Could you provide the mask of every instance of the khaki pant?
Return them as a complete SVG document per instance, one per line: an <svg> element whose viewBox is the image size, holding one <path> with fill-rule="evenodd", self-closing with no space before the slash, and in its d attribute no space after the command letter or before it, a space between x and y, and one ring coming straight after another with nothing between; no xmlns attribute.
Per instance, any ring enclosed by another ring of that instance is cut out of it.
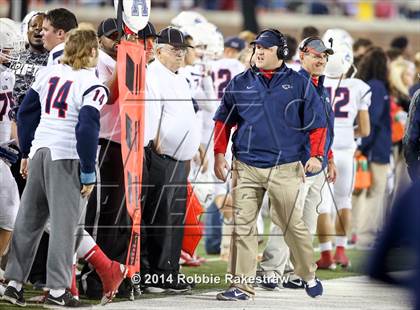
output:
<svg viewBox="0 0 420 310"><path fill-rule="evenodd" d="M373 243L379 230L383 225L385 217L385 210L384 197L386 189L388 171L390 167L389 164L370 163L370 168L372 175L372 184L366 195L366 199L364 204L357 207L357 231L358 239L357 246L363 248L372 246ZM363 201L363 197L361 197L357 200Z"/></svg>
<svg viewBox="0 0 420 310"><path fill-rule="evenodd" d="M299 198L304 207L303 212L302 219L312 237L316 232L318 214L327 214L331 213L331 207L332 203L331 194L324 172L323 171L317 175L307 177L299 193ZM289 249L285 241L281 229L276 225L272 224L271 231L266 247L263 253L263 257L259 267L258 274L273 277L284 275L284 271L293 271L294 268L290 261Z"/></svg>
<svg viewBox="0 0 420 310"><path fill-rule="evenodd" d="M257 263L256 259L258 250L256 226L256 222L264 194L268 192L271 207L270 211L271 219L284 233L284 238L291 251L290 259L295 267L295 273L305 281L314 280L316 267L313 262L314 258L312 243L312 238L302 219L303 206L302 200L298 198L304 175L303 166L299 161L265 169L253 167L236 160L234 164L234 173L236 174L237 184L233 190L234 210L233 214L234 228L231 245L231 253L229 261L228 272L241 279L231 284L254 295L254 290L251 284L242 279L255 278Z"/></svg>

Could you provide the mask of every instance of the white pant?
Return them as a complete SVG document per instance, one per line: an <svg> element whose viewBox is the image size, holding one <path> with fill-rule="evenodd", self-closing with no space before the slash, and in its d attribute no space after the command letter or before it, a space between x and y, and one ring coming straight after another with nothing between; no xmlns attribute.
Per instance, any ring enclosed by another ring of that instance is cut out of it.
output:
<svg viewBox="0 0 420 310"><path fill-rule="evenodd" d="M337 170L337 176L336 181L333 187L334 191L334 199L338 210L345 209L352 209L352 193L354 189L355 172L354 161L354 149L346 149L342 150L338 149L339 150L334 150L334 160Z"/></svg>
<svg viewBox="0 0 420 310"><path fill-rule="evenodd" d="M19 207L20 200L19 195L18 188L15 180L11 172L9 167L0 159L0 228L9 231L13 231L15 221Z"/></svg>

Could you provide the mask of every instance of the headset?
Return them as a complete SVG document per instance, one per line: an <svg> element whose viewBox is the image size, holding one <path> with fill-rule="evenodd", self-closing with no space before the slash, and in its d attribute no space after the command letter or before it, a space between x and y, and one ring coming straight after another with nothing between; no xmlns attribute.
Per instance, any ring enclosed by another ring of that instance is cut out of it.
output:
<svg viewBox="0 0 420 310"><path fill-rule="evenodd" d="M306 53L308 49L307 48L308 44L313 41L318 40L322 40L318 37L314 36L310 37L308 37L303 40L298 47L300 52Z"/></svg>
<svg viewBox="0 0 420 310"><path fill-rule="evenodd" d="M280 61L280 59L282 60L289 55L289 49L287 45L287 41L284 35L279 31L276 29L270 28L264 30L260 32L256 38L256 40L260 37L265 33L270 33L276 36L276 37L280 43L278 46L277 55L277 56ZM256 48L254 43L253 54L255 54L255 50Z"/></svg>

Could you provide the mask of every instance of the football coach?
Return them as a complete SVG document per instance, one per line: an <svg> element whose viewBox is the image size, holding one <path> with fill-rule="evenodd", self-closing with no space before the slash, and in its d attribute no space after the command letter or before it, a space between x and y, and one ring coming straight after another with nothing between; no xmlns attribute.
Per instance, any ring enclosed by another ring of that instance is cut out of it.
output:
<svg viewBox="0 0 420 310"><path fill-rule="evenodd" d="M289 53L285 37L278 30L270 29L261 32L252 43L254 47L251 68L235 77L228 85L214 118L215 122L215 174L220 179L224 179L229 166L224 156L232 127L236 127L233 137L233 171L232 176L236 184L233 190L234 208L234 229L231 244L231 254L229 259L228 272L237 278L226 291L218 294L217 300L247 300L255 294L252 282L256 272L258 248L255 222L265 193L269 195L271 217L284 233L285 240L291 251L291 260L295 268L295 273L304 280L307 294L312 297L321 296L323 290L321 282L315 277L314 255L311 236L302 219L302 206L298 196L304 180L305 172L317 173L321 170L326 136L326 120L322 104L313 85L291 69L287 68L283 60ZM304 168L301 161L304 157L305 148L309 136L311 155Z"/></svg>

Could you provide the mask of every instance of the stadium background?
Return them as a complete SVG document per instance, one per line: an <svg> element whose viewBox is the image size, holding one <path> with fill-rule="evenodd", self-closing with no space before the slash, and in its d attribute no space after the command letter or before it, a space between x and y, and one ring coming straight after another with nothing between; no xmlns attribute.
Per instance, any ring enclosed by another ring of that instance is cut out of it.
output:
<svg viewBox="0 0 420 310"><path fill-rule="evenodd" d="M312 0L302 1L280 0L257 0L247 2L251 9L246 9L248 16L252 16L252 7L255 7L257 22L257 29L247 29L252 30L274 27L285 33L298 37L302 28L308 25L314 25L322 32L329 28L343 28L350 32L353 38L364 37L370 38L375 44L387 49L392 38L398 35L406 35L411 43L413 50L420 50L420 1L414 0L371 0L367 1L357 0ZM199 1L187 0L152 0L152 8L150 20L158 30L168 25L171 19L184 8L197 10L201 13L211 22L217 25L225 36L237 35L243 28L242 2L248 1L232 0ZM61 6L71 9L78 17L79 21L90 22L96 27L101 20L116 15L110 0L0 0L0 17L12 16L16 21L19 17L21 7L27 4L27 10L46 10Z"/></svg>

